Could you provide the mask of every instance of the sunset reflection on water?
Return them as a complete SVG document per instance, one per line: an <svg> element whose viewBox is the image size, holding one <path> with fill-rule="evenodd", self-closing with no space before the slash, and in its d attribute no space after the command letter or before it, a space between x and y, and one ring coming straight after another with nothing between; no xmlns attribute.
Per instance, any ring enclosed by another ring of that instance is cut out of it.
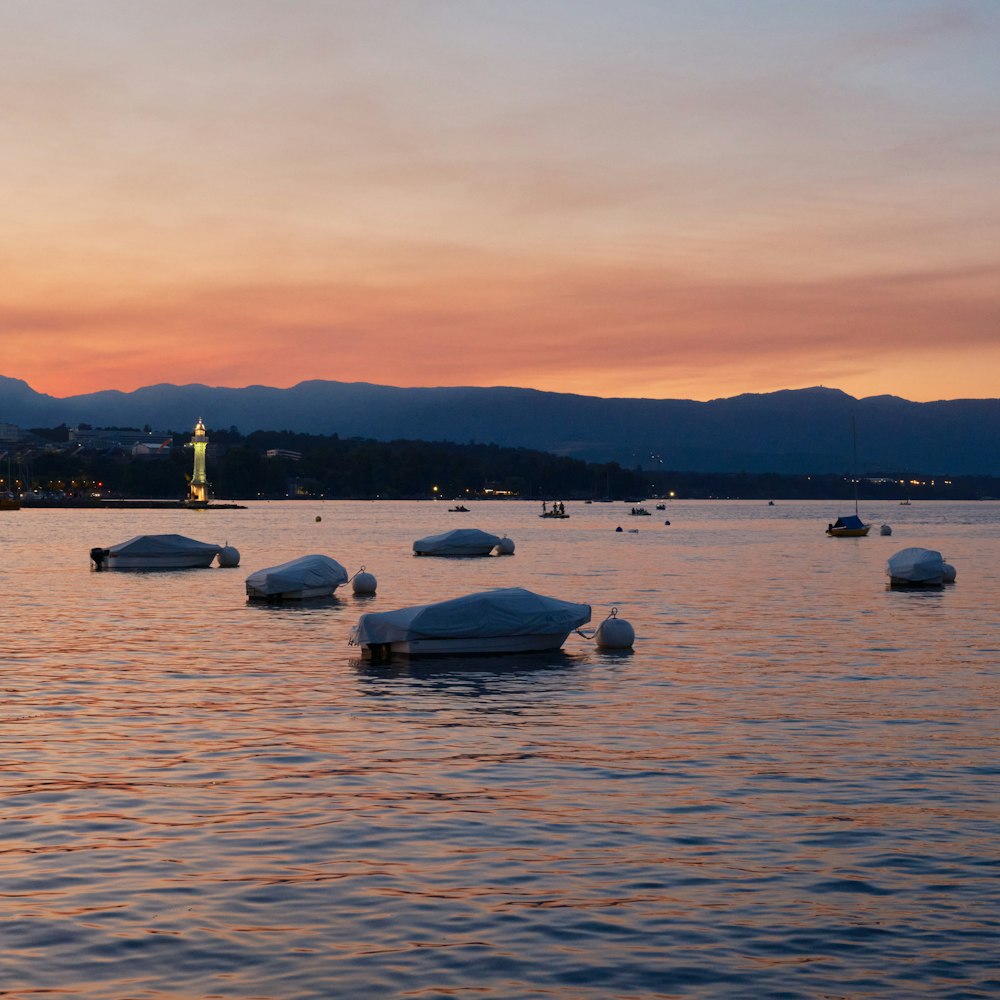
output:
<svg viewBox="0 0 1000 1000"><path fill-rule="evenodd" d="M515 538L514 557L467 560L413 559L411 540L452 526L441 504L252 504L247 511L185 512L17 511L0 521L5 546L0 857L6 996L49 990L91 998L446 996L474 989L487 998L706 995L991 995L1000 973L989 946L996 929L998 504L926 504L868 512L896 524L892 538L827 539L830 505L675 502L667 526L649 517L636 535L621 505L569 505L569 521L544 522L530 503L475 503L468 524ZM633 653L602 652L577 635L555 656L366 663L346 639L359 614L514 584L594 606L594 626L616 605L638 633ZM291 607L248 605L242 583L249 572L315 550L377 575L377 596L360 600L345 587L330 601ZM241 567L156 574L92 573L88 548L152 531L174 531L239 547ZM883 573L886 556L912 543L940 549L960 572L955 586L922 594L887 590Z"/></svg>

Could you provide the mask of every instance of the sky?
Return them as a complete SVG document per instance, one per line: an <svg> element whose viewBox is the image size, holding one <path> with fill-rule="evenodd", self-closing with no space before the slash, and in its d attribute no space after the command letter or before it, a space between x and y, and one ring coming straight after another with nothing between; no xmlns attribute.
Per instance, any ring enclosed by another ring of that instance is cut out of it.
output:
<svg viewBox="0 0 1000 1000"><path fill-rule="evenodd" d="M287 387L311 378L405 386L506 385L600 396L702 399L825 384L857 396L892 394L915 400L1000 397L1000 3L995 0L169 0L0 0L0 372L56 396L163 383Z"/></svg>

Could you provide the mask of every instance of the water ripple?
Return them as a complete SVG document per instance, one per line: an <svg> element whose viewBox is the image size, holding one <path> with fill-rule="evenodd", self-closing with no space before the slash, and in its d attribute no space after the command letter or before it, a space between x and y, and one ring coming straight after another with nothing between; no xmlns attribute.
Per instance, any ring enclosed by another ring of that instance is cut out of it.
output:
<svg viewBox="0 0 1000 1000"><path fill-rule="evenodd" d="M408 544L438 524L434 505L262 504L190 525L189 512L118 512L113 539L104 512L22 511L4 575L23 582L0 606L2 633L0 915L5 951L0 997L85 996L90 1000L293 1000L407 996L583 1000L671 997L1000 996L998 816L996 617L984 594L1000 580L995 515L978 508L929 522L920 543L946 551L961 568L961 585L917 599L884 589L885 543L839 546L815 533L829 518L812 505L783 505L780 524L744 505L676 503L670 537L649 531L620 544L608 504L566 522L558 536L519 505L483 504L482 513L520 522L516 557L414 567ZM625 610L640 635L632 655L609 655L575 639L557 656L367 665L345 641L360 611L421 602L491 585L522 585ZM203 535L212 528L239 543L247 570L322 548L345 564L366 564L379 575L379 595L364 602L346 596L300 608L247 605L240 571L99 575L87 571L87 548L151 529Z"/></svg>

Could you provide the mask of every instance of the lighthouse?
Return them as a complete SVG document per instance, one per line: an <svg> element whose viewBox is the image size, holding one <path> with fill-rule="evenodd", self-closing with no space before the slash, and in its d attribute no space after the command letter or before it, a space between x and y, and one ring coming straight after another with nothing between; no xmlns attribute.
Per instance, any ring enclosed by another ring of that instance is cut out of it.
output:
<svg viewBox="0 0 1000 1000"><path fill-rule="evenodd" d="M203 421L200 417L194 430L194 434L188 446L193 448L194 454L194 462L187 500L188 504L208 504L208 483L206 477L206 453L208 438Z"/></svg>

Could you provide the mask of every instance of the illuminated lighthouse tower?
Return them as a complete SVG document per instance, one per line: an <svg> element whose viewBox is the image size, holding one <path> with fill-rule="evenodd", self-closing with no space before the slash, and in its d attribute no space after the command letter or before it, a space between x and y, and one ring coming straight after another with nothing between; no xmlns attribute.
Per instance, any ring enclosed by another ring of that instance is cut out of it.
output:
<svg viewBox="0 0 1000 1000"><path fill-rule="evenodd" d="M194 463L187 501L188 503L206 504L208 500L208 483L206 477L206 453L208 438L203 421L200 417L194 430L194 435L188 445L194 449Z"/></svg>

